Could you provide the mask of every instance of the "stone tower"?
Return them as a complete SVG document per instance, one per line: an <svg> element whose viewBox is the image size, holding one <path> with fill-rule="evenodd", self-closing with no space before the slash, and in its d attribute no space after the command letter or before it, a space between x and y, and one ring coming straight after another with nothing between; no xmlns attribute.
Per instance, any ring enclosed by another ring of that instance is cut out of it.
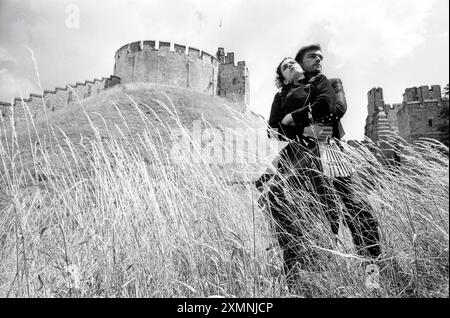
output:
<svg viewBox="0 0 450 318"><path fill-rule="evenodd" d="M410 142L422 137L430 138L438 140L442 140L441 126L449 124L440 115L444 108L444 106L448 106L448 100L443 100L441 96L441 86L432 84L431 88L427 86L414 87L405 89L403 96L403 102L390 105L384 103L383 96L381 88L374 88L368 92L368 115L366 120L365 135L377 143L384 133L386 137L388 127L391 133L395 133L407 141Z"/></svg>
<svg viewBox="0 0 450 318"><path fill-rule="evenodd" d="M182 87L214 95L218 95L247 106L249 102L249 75L245 61L239 61L235 66L234 53L230 52L225 54L224 48L219 48L215 56L195 48L174 43L159 41L158 46L156 41L139 41L124 45L115 53L114 75L121 78L121 83L138 82L145 82Z"/></svg>
<svg viewBox="0 0 450 318"><path fill-rule="evenodd" d="M378 141L384 138L389 138L392 134L392 129L385 111L386 106L384 102L383 95L383 91L381 87L371 89L368 93L368 104L367 108L368 112L368 115L366 119L365 131L365 135L374 141Z"/></svg>
<svg viewBox="0 0 450 318"><path fill-rule="evenodd" d="M114 75L121 77L121 83L138 82L148 82L157 84L177 86L215 95L217 91L217 81L219 69L219 61L213 56L206 52L193 47L188 48L184 45L174 43L172 51L170 42L166 42L160 41L158 47L156 47L156 41L140 41L124 45L116 52L115 56Z"/></svg>
<svg viewBox="0 0 450 318"><path fill-rule="evenodd" d="M236 66L233 52L229 52L225 54L224 48L219 47L216 56L219 62L218 95L238 102L246 107L250 102L249 72L245 61L238 61Z"/></svg>

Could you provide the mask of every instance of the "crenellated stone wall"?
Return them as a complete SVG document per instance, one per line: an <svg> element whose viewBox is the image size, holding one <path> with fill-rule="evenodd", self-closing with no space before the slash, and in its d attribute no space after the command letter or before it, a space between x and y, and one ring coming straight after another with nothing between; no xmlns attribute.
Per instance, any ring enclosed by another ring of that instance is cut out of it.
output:
<svg viewBox="0 0 450 318"><path fill-rule="evenodd" d="M432 85L431 88L427 86L414 87L406 89L404 94L403 95L403 101L406 102L422 102L426 100L441 100L441 89L440 85Z"/></svg>
<svg viewBox="0 0 450 318"><path fill-rule="evenodd" d="M426 100L428 101L421 102L415 101L406 103L397 113L397 118L399 129L399 135L407 141L411 141L422 137L431 138L439 140L442 133L439 131L439 127L443 120L439 115L442 109L442 103L437 100Z"/></svg>
<svg viewBox="0 0 450 318"><path fill-rule="evenodd" d="M365 135L375 141L379 141L380 137L379 127L380 118L385 116L390 130L409 142L423 137L439 140L443 138L439 128L446 122L440 115L445 105L448 107L448 100L443 100L441 96L441 86L432 84L431 88L427 86L414 87L405 89L403 96L403 102L390 105L384 103L382 89L380 88L374 88L368 92L368 115L366 119Z"/></svg>
<svg viewBox="0 0 450 318"><path fill-rule="evenodd" d="M50 113L62 108L67 107L81 99L97 95L107 88L112 87L120 83L120 79L116 76L112 75L109 78L95 79L91 81L80 82L75 84L70 84L63 88L58 86L54 91L44 90L43 94L30 94L28 99L15 97L12 103L0 102L0 110L3 118L13 116L14 125L26 123L26 118L30 118L34 119L45 114L46 112ZM28 112L28 116L26 117L26 112Z"/></svg>
<svg viewBox="0 0 450 318"><path fill-rule="evenodd" d="M135 82L147 82L188 88L193 90L216 95L217 89L217 81L219 70L219 61L213 56L208 53L193 47L186 48L186 46L174 43L159 41L158 46L156 41L138 41L123 46L116 52L115 57L114 75L121 78L122 83Z"/></svg>

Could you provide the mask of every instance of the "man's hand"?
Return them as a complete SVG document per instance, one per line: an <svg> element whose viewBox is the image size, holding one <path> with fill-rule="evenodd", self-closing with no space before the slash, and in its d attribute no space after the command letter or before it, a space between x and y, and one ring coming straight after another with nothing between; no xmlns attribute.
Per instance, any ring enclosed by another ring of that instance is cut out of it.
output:
<svg viewBox="0 0 450 318"><path fill-rule="evenodd" d="M322 124L315 124L304 128L304 130L303 134L306 136L313 137L311 138L316 138L319 140L325 140L328 138L326 137L331 137L333 132L333 127Z"/></svg>
<svg viewBox="0 0 450 318"><path fill-rule="evenodd" d="M286 115L281 122L282 125L289 126L295 126L295 123L291 114L290 113Z"/></svg>

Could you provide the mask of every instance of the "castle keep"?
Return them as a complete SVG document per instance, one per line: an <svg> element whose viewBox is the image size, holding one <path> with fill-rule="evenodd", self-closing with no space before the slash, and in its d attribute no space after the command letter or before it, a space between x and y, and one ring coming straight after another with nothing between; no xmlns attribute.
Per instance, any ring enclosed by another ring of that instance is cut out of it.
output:
<svg viewBox="0 0 450 318"><path fill-rule="evenodd" d="M444 106L448 106L448 100L442 99L441 92L441 88L438 84L430 87L426 86L414 87L406 89L403 95L403 102L390 105L384 102L382 88L373 88L368 93L368 115L366 119L365 131L365 135L376 142L382 140L394 132L399 136L409 142L422 137L430 138L438 140L442 140L442 133L439 129L441 125L449 125L439 116Z"/></svg>
<svg viewBox="0 0 450 318"><path fill-rule="evenodd" d="M121 83L138 82L146 82L183 87L209 94L222 96L245 105L249 105L249 83L248 70L245 61L239 61L236 66L234 59L234 53L230 52L225 54L224 48L219 48L215 56L199 49L178 44L160 41L157 49L155 41L144 41L126 44L116 52L115 57L114 75L121 78Z"/></svg>
<svg viewBox="0 0 450 318"><path fill-rule="evenodd" d="M12 103L0 102L0 111L3 117L8 117L14 115L14 124L25 122L25 114L23 105L25 102L33 118L44 113L44 106L46 112L52 112L60 108L69 106L81 99L96 95L102 91L118 84L123 84L135 82L145 82L186 88L215 96L221 96L244 105L245 108L249 103L249 78L248 69L244 61L239 61L236 66L234 59L234 53L230 52L226 54L223 48L219 48L215 56L195 48L168 42L158 41L139 41L123 45L115 54L114 73L108 78L96 79L62 87L58 87L52 91L45 90L42 94L30 94L29 99L15 98Z"/></svg>

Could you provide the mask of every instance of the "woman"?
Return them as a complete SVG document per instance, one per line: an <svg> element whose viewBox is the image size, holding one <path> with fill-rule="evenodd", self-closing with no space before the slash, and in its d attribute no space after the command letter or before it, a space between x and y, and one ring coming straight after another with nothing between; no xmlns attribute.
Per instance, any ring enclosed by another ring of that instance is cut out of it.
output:
<svg viewBox="0 0 450 318"><path fill-rule="evenodd" d="M323 176L323 170L320 160L318 141L331 136L333 132L332 125L326 126L334 112L335 98L335 92L327 78L322 74L304 74L300 65L293 59L288 57L282 60L276 71L276 82L280 90L274 97L269 120L269 126L278 133L278 138L290 142L279 154L278 169L282 177L273 184L268 194L268 206L277 226L277 237L283 251L284 263L284 268L288 276L288 282L291 287L295 279L294 267L298 263L303 269L314 265L314 255L304 245L304 227L297 225L304 221L302 215L293 215L298 212L287 197L285 192L286 188L306 191L312 198L310 202L310 209L317 211L317 216L323 212L330 222L333 233L337 234L339 222L338 210L328 182ZM317 122L323 123L320 130L311 125ZM302 223L313 227L310 221Z"/></svg>

